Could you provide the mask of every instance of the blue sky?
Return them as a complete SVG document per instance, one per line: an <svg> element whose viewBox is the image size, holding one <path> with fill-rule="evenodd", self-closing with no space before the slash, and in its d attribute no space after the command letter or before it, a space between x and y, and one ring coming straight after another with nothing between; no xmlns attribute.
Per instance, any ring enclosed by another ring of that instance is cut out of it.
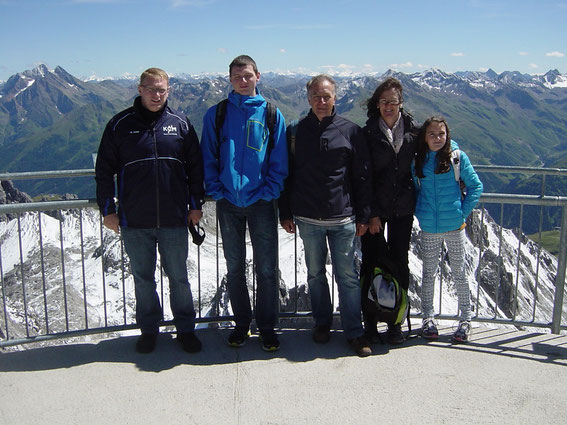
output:
<svg viewBox="0 0 567 425"><path fill-rule="evenodd" d="M256 60L261 71L296 71L319 72L343 71L362 72L383 72L390 68L409 73L433 67L449 72L470 70L518 71L537 75L555 69L567 74L567 0L470 0L436 1L408 0L401 2L330 0L241 1L223 0L0 0L0 80L43 63L54 69L58 64L79 78L95 75L99 77L116 76L129 73L137 75L150 66L161 67L171 74L181 73L226 72L232 58L245 52Z"/></svg>

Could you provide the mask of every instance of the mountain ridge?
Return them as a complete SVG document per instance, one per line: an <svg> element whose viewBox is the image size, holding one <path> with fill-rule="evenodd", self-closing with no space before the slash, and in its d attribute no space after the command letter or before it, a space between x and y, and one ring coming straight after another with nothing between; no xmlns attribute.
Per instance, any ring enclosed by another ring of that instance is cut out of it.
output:
<svg viewBox="0 0 567 425"><path fill-rule="evenodd" d="M448 73L438 69L431 69L411 74L390 70L382 74L349 77L337 76L337 112L361 126L367 121L365 102L383 79L391 75L401 80L404 87L404 110L411 112L419 123L430 115L444 115L448 120L452 136L467 153L474 164L515 165L539 167L567 168L567 76L554 69L542 75L531 75L508 71L498 74L491 70L479 72ZM0 172L31 171L92 168L92 154L96 152L104 126L113 115L130 105L137 94L137 80L82 81L59 67L51 71L43 64L33 69L15 74L0 89ZM230 92L230 82L226 76L193 76L171 76L170 105L188 115L197 132L201 133L202 119L207 109L225 97ZM288 122L309 112L305 84L310 77L306 75L278 74L267 72L262 75L258 89L264 97L278 106ZM53 180L18 182L18 186L33 196L49 193L74 193L84 198L94 197L94 181ZM539 194L541 184L533 179L515 176L485 174L481 176L487 192ZM567 193L567 182L549 178L546 182L546 194L557 195ZM553 227L558 218L550 217L547 227Z"/></svg>

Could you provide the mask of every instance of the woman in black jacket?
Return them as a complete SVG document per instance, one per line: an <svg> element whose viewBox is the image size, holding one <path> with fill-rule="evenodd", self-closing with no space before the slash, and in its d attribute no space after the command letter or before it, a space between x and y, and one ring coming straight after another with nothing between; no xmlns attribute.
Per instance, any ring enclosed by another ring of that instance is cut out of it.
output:
<svg viewBox="0 0 567 425"><path fill-rule="evenodd" d="M416 153L416 143L418 127L411 115L403 111L403 88L399 80L390 77L380 84L367 102L368 119L363 130L367 139L372 165L372 199L369 231L362 238L362 274L367 274L376 266L390 266L402 286L407 290L409 286L409 276L408 255L415 205L415 196L411 173L411 165ZM399 344L404 341L401 326L388 323L388 341L392 344ZM374 340L378 338L375 324L365 315L364 319L368 337ZM387 236L384 229L387 223Z"/></svg>

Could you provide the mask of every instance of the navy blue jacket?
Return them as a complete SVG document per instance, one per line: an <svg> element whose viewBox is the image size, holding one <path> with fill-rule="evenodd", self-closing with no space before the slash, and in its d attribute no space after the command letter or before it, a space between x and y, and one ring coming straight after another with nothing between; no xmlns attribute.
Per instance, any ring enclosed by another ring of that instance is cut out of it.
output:
<svg viewBox="0 0 567 425"><path fill-rule="evenodd" d="M116 212L114 175L117 175L120 225L136 228L175 227L187 226L188 209L201 209L204 195L203 172L202 161L198 138L193 127L187 117L166 105L163 111L154 122L150 123L143 113L139 96L133 106L115 115L108 123L103 134L98 152L95 169L97 203L103 216Z"/></svg>
<svg viewBox="0 0 567 425"><path fill-rule="evenodd" d="M316 219L337 219L355 215L358 223L368 223L370 212L371 190L367 145L362 130L359 126L335 113L320 122L311 110L297 125L295 144L289 151L290 162L289 175L285 182L284 189L279 201L280 219L291 219L293 215Z"/></svg>

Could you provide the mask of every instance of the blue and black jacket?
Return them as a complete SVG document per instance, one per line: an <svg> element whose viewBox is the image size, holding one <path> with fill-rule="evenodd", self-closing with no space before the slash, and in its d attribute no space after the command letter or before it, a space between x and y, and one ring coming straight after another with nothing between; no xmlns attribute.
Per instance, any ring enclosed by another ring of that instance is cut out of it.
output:
<svg viewBox="0 0 567 425"><path fill-rule="evenodd" d="M245 96L234 92L229 93L225 119L220 134L221 140L217 140L215 128L216 105L210 108L204 116L201 143L204 166L206 193L215 200L224 199L239 207L246 207L260 200L268 201L279 198L288 170L288 163L285 124L285 120L279 109L277 112L273 147L269 150L269 130L266 126L267 102L258 92L255 96Z"/></svg>
<svg viewBox="0 0 567 425"><path fill-rule="evenodd" d="M166 104L161 114L157 114L150 121L139 96L133 106L115 115L108 123L103 134L98 152L95 169L97 203L103 216L116 213L114 176L117 175L120 225L135 228L176 227L187 226L188 209L202 209L204 193L202 160L198 138L192 125L186 116L172 109Z"/></svg>

